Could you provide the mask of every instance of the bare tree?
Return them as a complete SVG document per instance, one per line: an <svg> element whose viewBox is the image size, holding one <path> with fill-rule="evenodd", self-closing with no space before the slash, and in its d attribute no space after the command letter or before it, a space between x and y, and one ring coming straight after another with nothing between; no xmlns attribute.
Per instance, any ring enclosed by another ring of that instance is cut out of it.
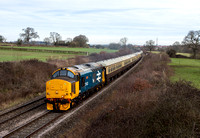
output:
<svg viewBox="0 0 200 138"><path fill-rule="evenodd" d="M189 31L189 33L185 37L182 43L187 46L191 49L192 49L193 53L193 57L196 58L196 56L197 52L200 47L200 30L198 31Z"/></svg>
<svg viewBox="0 0 200 138"><path fill-rule="evenodd" d="M0 42L5 42L6 40L1 34L0 37Z"/></svg>
<svg viewBox="0 0 200 138"><path fill-rule="evenodd" d="M151 40L148 40L148 42L147 40L145 46L149 49L150 53L154 48L155 46L154 47L155 43L155 41Z"/></svg>
<svg viewBox="0 0 200 138"><path fill-rule="evenodd" d="M176 41L173 43L173 46L180 46L182 44L180 42Z"/></svg>
<svg viewBox="0 0 200 138"><path fill-rule="evenodd" d="M23 33L21 33L20 36L21 37L23 38L24 42L30 43L28 42L32 39L34 39L39 38L39 34L38 36L37 32L34 31L34 28L26 27L28 28L24 29L21 30L25 32Z"/></svg>
<svg viewBox="0 0 200 138"><path fill-rule="evenodd" d="M23 42L23 40L19 38L16 43L18 46L21 46Z"/></svg>
<svg viewBox="0 0 200 138"><path fill-rule="evenodd" d="M67 43L68 43L72 42L72 38L68 38L64 41Z"/></svg>
<svg viewBox="0 0 200 138"><path fill-rule="evenodd" d="M90 40L84 35L78 35L80 36L76 36L73 40L75 43L76 41L76 44L80 47L87 47L87 42Z"/></svg>
<svg viewBox="0 0 200 138"><path fill-rule="evenodd" d="M50 32L50 37L51 41L55 44L53 45L57 45L62 38L61 35L55 32Z"/></svg>
<svg viewBox="0 0 200 138"><path fill-rule="evenodd" d="M122 46L126 46L126 44L128 40L129 39L125 37L120 39L120 44L121 42Z"/></svg>
<svg viewBox="0 0 200 138"><path fill-rule="evenodd" d="M51 41L49 37L46 37L45 39L44 37L44 41L46 45L50 44L51 42Z"/></svg>
<svg viewBox="0 0 200 138"><path fill-rule="evenodd" d="M121 47L120 43L110 43L108 47L110 49L112 49L119 50Z"/></svg>

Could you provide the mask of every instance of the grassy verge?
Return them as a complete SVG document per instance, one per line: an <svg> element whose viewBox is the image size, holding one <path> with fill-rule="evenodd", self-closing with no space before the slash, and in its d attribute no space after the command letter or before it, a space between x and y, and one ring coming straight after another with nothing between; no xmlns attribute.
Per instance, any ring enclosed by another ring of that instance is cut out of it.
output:
<svg viewBox="0 0 200 138"><path fill-rule="evenodd" d="M175 75L171 77L171 79L174 83L176 81L183 80L190 81L191 82L194 87L195 85L195 87L200 89L200 60L192 59L175 58L171 58L171 63L169 65L173 67L174 71L174 73Z"/></svg>

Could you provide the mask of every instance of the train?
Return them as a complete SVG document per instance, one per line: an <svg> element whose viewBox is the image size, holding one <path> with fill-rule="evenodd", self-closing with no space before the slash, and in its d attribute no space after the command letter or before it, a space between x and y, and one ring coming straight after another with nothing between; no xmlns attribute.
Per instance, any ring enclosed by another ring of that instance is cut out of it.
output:
<svg viewBox="0 0 200 138"><path fill-rule="evenodd" d="M81 99L85 96L98 89L101 88L112 81L114 79L119 76L132 67L135 63L139 61L142 57L143 52L141 51L139 52L138 52L123 56L106 60L95 62L86 63L69 67L64 67L60 68L53 72L50 80L46 82L46 99L45 99L47 106L47 110L68 110L75 103Z"/></svg>

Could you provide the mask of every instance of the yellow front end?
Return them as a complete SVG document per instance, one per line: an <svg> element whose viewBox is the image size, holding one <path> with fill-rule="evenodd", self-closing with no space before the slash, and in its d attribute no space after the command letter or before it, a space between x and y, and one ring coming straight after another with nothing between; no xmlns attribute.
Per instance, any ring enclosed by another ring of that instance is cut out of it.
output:
<svg viewBox="0 0 200 138"><path fill-rule="evenodd" d="M68 110L72 104L72 100L78 96L79 94L79 82L74 82L72 83L65 80L59 79L53 79L46 82L46 91L47 109L50 110Z"/></svg>

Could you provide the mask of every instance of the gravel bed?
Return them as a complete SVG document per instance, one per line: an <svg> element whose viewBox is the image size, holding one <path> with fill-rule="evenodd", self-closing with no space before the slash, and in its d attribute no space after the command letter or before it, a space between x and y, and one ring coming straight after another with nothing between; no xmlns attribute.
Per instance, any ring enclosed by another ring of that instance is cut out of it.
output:
<svg viewBox="0 0 200 138"><path fill-rule="evenodd" d="M0 116L6 112L8 112L17 108L24 105L25 104L30 103L28 102L32 102L41 98L45 96L45 94L43 94L41 95L36 97L28 101L21 103L20 103L16 105L3 110L0 110ZM1 121L1 117L0 119Z"/></svg>
<svg viewBox="0 0 200 138"><path fill-rule="evenodd" d="M15 118L5 123L0 125L0 137L2 137L6 133L12 130L17 127L22 125L28 121L38 116L43 112L46 111L46 105L42 105L44 106L40 106L40 107L30 111Z"/></svg>
<svg viewBox="0 0 200 138"><path fill-rule="evenodd" d="M61 114L62 116L62 113L56 112L48 112L46 111L47 114L46 114L40 118L35 120L32 122L28 123L28 125L27 125L21 129L13 133L12 136L8 136L11 137L27 137L28 135L36 130L47 123L48 123L55 119L56 118L58 118Z"/></svg>

